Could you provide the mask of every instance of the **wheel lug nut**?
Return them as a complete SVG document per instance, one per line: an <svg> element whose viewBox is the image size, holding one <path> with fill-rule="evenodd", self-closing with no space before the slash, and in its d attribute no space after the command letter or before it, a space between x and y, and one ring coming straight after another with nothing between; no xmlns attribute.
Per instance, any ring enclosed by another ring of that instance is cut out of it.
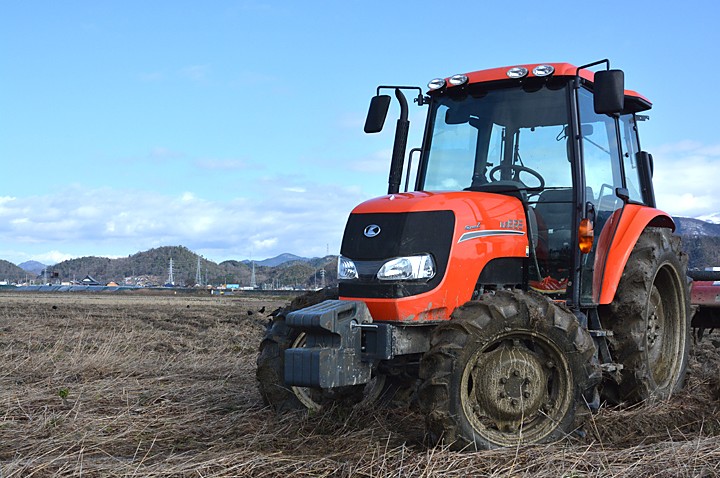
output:
<svg viewBox="0 0 720 478"><path fill-rule="evenodd" d="M525 398L529 398L530 397L530 393L526 391L526 392L523 393L523 397Z"/></svg>
<svg viewBox="0 0 720 478"><path fill-rule="evenodd" d="M507 382L507 378L503 377L499 379L501 384L506 384Z"/></svg>
<svg viewBox="0 0 720 478"><path fill-rule="evenodd" d="M520 372L518 370L514 370L513 373L513 375L517 377L520 376Z"/></svg>
<svg viewBox="0 0 720 478"><path fill-rule="evenodd" d="M518 404L518 400L516 399L512 399L511 402L512 406L517 406Z"/></svg>
<svg viewBox="0 0 720 478"><path fill-rule="evenodd" d="M547 368L554 368L555 366L554 362L552 361L547 361L546 364L545 364Z"/></svg>

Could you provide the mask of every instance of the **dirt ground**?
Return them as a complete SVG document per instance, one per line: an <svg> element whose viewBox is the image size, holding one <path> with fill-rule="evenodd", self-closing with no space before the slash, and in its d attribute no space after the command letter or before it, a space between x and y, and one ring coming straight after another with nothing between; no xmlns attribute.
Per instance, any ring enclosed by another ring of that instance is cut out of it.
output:
<svg viewBox="0 0 720 478"><path fill-rule="evenodd" d="M685 390L668 402L625 409L601 408L586 428L586 435L563 443L483 452L461 453L425 446L423 417L404 407L277 415L263 406L256 387L255 370L257 348L270 311L287 303L284 299L219 296L152 296L101 294L0 293L0 469L2 478L35 476L258 477L300 476L385 477L545 476L550 477L618 476L720 476L720 336L715 332L693 347L689 379Z"/></svg>

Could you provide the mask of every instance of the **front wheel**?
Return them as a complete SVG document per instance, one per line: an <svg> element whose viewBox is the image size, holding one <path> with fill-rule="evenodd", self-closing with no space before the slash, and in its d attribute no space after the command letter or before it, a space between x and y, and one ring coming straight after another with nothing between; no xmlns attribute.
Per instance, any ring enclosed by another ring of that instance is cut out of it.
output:
<svg viewBox="0 0 720 478"><path fill-rule="evenodd" d="M483 449L553 441L564 438L578 427L587 411L586 398L591 398L600 375L597 362L593 360L595 348L592 338L580 325L573 314L536 293L503 291L466 304L455 311L451 321L438 327L433 337L430 351L425 354L421 363L420 374L422 382L419 392L420 405L426 416L427 427L432 441L445 443L456 449Z"/></svg>

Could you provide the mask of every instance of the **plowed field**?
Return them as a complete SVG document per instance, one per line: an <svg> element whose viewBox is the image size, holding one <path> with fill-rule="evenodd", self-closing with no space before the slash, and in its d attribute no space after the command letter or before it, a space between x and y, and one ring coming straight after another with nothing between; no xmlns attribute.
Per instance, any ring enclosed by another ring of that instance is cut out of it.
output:
<svg viewBox="0 0 720 478"><path fill-rule="evenodd" d="M0 468L2 477L53 476L243 477L308 476L376 477L563 476L720 476L720 336L715 332L693 347L690 374L685 390L667 402L624 409L603 408L588 424L585 436L556 444L483 452L461 453L425 446L423 417L406 407L277 415L263 406L255 384L256 351L270 311L287 303L282 299L232 296L158 296L87 294L1 293L0 298Z"/></svg>

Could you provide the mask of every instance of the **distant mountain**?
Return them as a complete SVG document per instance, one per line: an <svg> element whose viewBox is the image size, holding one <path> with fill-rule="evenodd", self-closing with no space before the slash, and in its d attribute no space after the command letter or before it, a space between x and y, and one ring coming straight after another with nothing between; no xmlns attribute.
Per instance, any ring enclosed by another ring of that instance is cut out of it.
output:
<svg viewBox="0 0 720 478"><path fill-rule="evenodd" d="M261 261L255 261L255 264L258 265L270 267L275 267L287 262L297 261L308 262L309 259L288 253L284 253L275 257L266 259Z"/></svg>
<svg viewBox="0 0 720 478"><path fill-rule="evenodd" d="M89 256L61 262L49 268L53 273L57 273L61 280L82 280L87 274L103 284L112 281L119 283L127 281L131 283L140 283L144 285L161 285L168 281L170 259L173 259L173 280L176 285L193 285L196 276L198 255L183 246L166 246L148 250L117 259ZM201 258L201 270L207 271L211 269L215 272L215 279L219 274L216 263Z"/></svg>
<svg viewBox="0 0 720 478"><path fill-rule="evenodd" d="M31 260L32 261L27 261L20 264L17 266L25 271L33 273L37 275L41 274L44 269L45 269L46 265L39 262Z"/></svg>
<svg viewBox="0 0 720 478"><path fill-rule="evenodd" d="M167 246L136 253L127 257L112 259L101 257L84 257L61 262L53 266L48 266L48 271L52 281L78 281L88 275L103 284L111 281L136 285L163 285L169 280L169 261L173 259L173 279L175 284L181 286L194 286L196 283L199 255L183 246ZM336 285L337 256L329 256L322 258L307 259L290 254L282 254L274 258L256 262L255 273L255 283L260 287L278 288L283 287L295 287L304 288L323 285L323 269L325 285ZM204 284L237 284L248 287L252 281L252 267L249 261L226 260L219 264L200 257L200 282ZM273 266L266 264L278 264Z"/></svg>
<svg viewBox="0 0 720 478"><path fill-rule="evenodd" d="M703 269L706 267L715 267L720 266L720 224L715 224L698 219L681 217L673 217L677 227L676 233L681 236L683 250L689 255L689 268L694 269Z"/></svg>
<svg viewBox="0 0 720 478"><path fill-rule="evenodd" d="M4 281L15 282L23 281L28 274L27 272L14 264L4 260L0 260L0 281Z"/></svg>
<svg viewBox="0 0 720 478"><path fill-rule="evenodd" d="M674 217L673 219L677 225L676 233L682 236L712 236L710 237L720 236L720 223L714 223L705 221L700 219L681 217Z"/></svg>

